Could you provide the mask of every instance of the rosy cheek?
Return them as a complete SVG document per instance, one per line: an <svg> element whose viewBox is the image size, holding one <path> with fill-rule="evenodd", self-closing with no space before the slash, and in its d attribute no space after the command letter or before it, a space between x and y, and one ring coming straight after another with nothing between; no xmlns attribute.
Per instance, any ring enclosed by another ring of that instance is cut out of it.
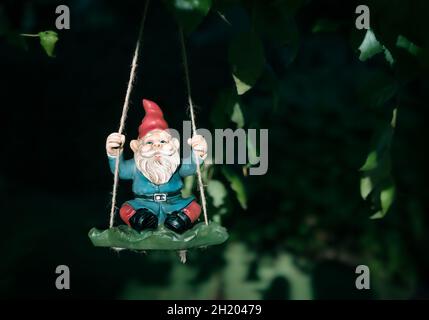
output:
<svg viewBox="0 0 429 320"><path fill-rule="evenodd" d="M141 152L144 153L148 152L152 149L151 145L147 144L145 145L143 145L141 149Z"/></svg>
<svg viewBox="0 0 429 320"><path fill-rule="evenodd" d="M166 144L165 144L163 148L164 150L172 152L170 151L173 151L174 147L171 143L170 143Z"/></svg>

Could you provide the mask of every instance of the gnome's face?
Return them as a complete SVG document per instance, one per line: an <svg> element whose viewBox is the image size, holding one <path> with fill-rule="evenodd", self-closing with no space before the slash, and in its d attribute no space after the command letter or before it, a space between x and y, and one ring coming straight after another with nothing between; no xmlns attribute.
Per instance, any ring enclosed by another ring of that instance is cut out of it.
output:
<svg viewBox="0 0 429 320"><path fill-rule="evenodd" d="M137 168L141 173L153 183L159 185L168 182L180 163L180 156L179 151L180 145L178 139L174 138L165 130L160 130L156 129L149 132L143 137L136 140L132 140L130 144L131 148L134 152L134 157Z"/></svg>

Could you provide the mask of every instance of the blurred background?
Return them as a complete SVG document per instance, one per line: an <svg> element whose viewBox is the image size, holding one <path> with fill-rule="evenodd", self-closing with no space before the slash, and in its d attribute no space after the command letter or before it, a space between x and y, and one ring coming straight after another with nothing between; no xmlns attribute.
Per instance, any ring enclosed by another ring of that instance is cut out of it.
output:
<svg viewBox="0 0 429 320"><path fill-rule="evenodd" d="M429 298L428 185L428 105L428 2L399 0L349 1L331 0L207 1L150 1L142 52L127 123L127 140L134 138L143 115L141 98L155 100L162 108L171 127L181 129L182 121L189 119L177 23L185 27L193 96L197 107L197 124L203 128L269 128L269 167L265 176L248 176L249 165L217 165L204 168L211 218L224 224L231 238L221 245L188 252L188 263L181 265L176 252L119 252L93 247L86 234L93 227L108 227L112 180L105 154L106 135L117 130L144 1L35 0L29 1L0 1L0 98L2 155L0 159L0 208L1 220L0 297L59 298L180 299L420 299ZM70 6L70 30L55 30L55 8L61 4ZM55 267L61 264L70 266L70 290L55 289ZM356 290L357 265L368 265L371 272L371 290ZM355 8L361 4L369 5L371 30L357 30ZM119 203L132 198L130 183L120 182ZM47 29L58 32L58 42L45 38ZM187 181L187 191L197 194L193 180ZM251 157L258 153L258 146L248 145Z"/></svg>

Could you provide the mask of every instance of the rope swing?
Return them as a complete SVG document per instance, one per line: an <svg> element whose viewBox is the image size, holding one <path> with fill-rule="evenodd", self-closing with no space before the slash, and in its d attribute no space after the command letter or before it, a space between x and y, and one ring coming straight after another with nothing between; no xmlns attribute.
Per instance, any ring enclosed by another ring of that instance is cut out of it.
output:
<svg viewBox="0 0 429 320"><path fill-rule="evenodd" d="M132 61L130 74L121 116L120 121L118 132L120 134L122 134L125 128L125 124L127 115L129 108L129 100L136 74L137 65L143 32L147 14L149 4L150 0L147 0L145 5L141 23L140 27L137 41ZM117 193L119 178L119 165L120 149L118 151L115 162L114 181L113 185L111 205L109 225L110 228L113 228L116 206Z"/></svg>
<svg viewBox="0 0 429 320"><path fill-rule="evenodd" d="M160 225L156 230L148 230L138 231L125 225L114 226L119 178L119 172L120 152L123 147L121 145L115 157L114 176L109 223L109 228L105 230L93 228L89 231L88 235L94 246L99 247L108 247L117 251L125 249L141 251L152 250L174 250L179 253L180 259L183 263L186 261L186 253L188 249L195 248L205 248L208 246L221 244L227 240L229 236L227 230L214 220L209 223L207 213L207 204L201 171L199 164L196 165L196 171L201 205L204 216L204 222L195 223L191 228L180 234L168 229L164 225ZM118 133L122 135L125 129L125 125L130 102L130 97L136 76L144 28L149 4L149 0L147 0L145 5L131 66L130 74L121 116L119 126ZM192 99L188 62L184 34L182 28L179 26L179 34L186 85L188 109L191 121L192 131L194 137L197 133L194 106Z"/></svg>
<svg viewBox="0 0 429 320"><path fill-rule="evenodd" d="M129 79L119 125L118 133L121 134L124 132L127 115L129 108L131 91L132 91L137 71L140 49L142 42L142 37L150 0L147 0L145 5L140 27L132 61ZM188 104L191 121L193 137L197 134L197 130L195 118L194 106L191 95L191 89L188 64L185 42L182 28L180 27L179 31L184 71L185 75L186 83ZM120 151L118 148L118 154L116 155L111 205L109 224L109 228L113 227L115 218L117 197L119 178L119 165ZM200 192L201 204L204 215L205 225L208 225L206 198L204 188L200 166L197 164L197 173L199 192Z"/></svg>

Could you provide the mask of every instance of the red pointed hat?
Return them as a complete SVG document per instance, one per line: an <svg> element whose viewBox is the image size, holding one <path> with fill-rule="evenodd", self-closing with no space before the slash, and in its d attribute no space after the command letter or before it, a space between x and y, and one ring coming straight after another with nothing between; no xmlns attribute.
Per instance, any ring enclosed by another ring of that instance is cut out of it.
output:
<svg viewBox="0 0 429 320"><path fill-rule="evenodd" d="M149 132L156 129L164 130L168 128L168 125L164 118L163 113L159 106L154 102L143 98L143 106L146 113L139 127L139 139L142 138Z"/></svg>

